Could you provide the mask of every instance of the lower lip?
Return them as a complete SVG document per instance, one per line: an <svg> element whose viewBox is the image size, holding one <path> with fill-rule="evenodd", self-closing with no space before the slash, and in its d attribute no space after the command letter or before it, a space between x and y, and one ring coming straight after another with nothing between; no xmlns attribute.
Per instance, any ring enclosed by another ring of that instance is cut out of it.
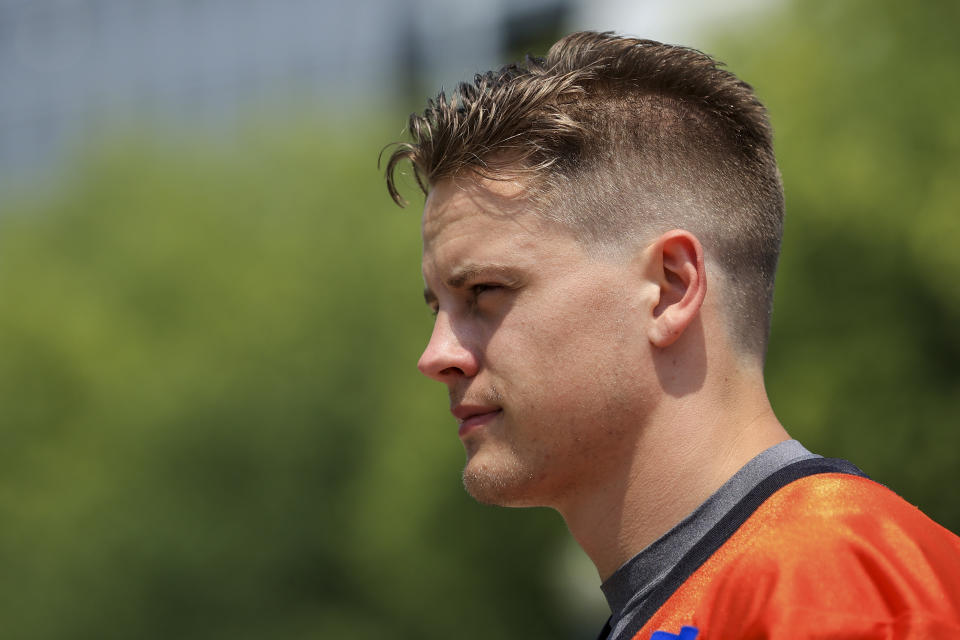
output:
<svg viewBox="0 0 960 640"><path fill-rule="evenodd" d="M498 410L492 412L474 415L460 423L458 434L462 438L477 429L487 424L501 414L503 410Z"/></svg>

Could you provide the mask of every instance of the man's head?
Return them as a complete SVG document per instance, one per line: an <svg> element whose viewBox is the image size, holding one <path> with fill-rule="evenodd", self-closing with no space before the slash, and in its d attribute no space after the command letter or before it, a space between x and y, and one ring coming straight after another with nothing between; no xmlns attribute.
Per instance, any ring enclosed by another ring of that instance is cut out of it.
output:
<svg viewBox="0 0 960 640"><path fill-rule="evenodd" d="M764 110L749 88L696 50L584 32L559 41L545 58L480 76L447 99L442 94L410 122L413 142L399 145L387 165L388 186L399 203L393 179L398 162L409 159L427 196L423 222L425 298L436 314L433 335L418 365L425 374L447 385L468 457L463 479L471 493L482 501L513 505L551 505L567 513L578 500L590 503L599 488L615 486L640 460L659 465L667 452L689 448L709 431L699 421L720 402L744 402L762 364L782 221L782 194ZM736 386L742 363L751 363L748 386Z"/></svg>
<svg viewBox="0 0 960 640"><path fill-rule="evenodd" d="M387 165L388 186L394 199L402 203L393 180L398 163L410 159L421 187L427 192L446 179L471 174L489 178L523 181L528 211L569 228L591 253L626 257L670 229L683 228L701 240L714 277L712 284L721 288L727 323L738 349L762 362L769 330L774 278L782 230L783 198L766 112L749 87L704 54L691 49L583 31L556 42L546 56L477 76L473 83L463 83L449 99L441 92L422 114L410 116L412 142L398 145Z"/></svg>

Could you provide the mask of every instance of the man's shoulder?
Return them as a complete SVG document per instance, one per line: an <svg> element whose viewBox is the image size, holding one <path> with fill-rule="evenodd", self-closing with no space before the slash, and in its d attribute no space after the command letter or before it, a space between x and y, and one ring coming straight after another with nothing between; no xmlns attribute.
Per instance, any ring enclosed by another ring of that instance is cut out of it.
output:
<svg viewBox="0 0 960 640"><path fill-rule="evenodd" d="M738 579L748 575L752 579L822 581L830 575L842 583L849 583L858 576L877 581L881 576L947 574L960 599L960 538L931 519L919 509L888 488L860 474L859 470L843 461L808 461L794 466L798 477L792 477L789 467L785 478L760 495L737 526L703 565L713 565L717 578ZM844 472L828 470L835 462L850 465Z"/></svg>
<svg viewBox="0 0 960 640"><path fill-rule="evenodd" d="M960 637L960 539L884 486L859 475L821 472L791 480L768 495L673 594L636 638L648 638L650 631L690 624L701 630L701 638L744 637L786 638L797 637L890 637L895 638Z"/></svg>
<svg viewBox="0 0 960 640"><path fill-rule="evenodd" d="M771 495L701 569L716 572L702 602L708 603L709 627L720 629L743 625L768 637L815 637L819 629L852 637L917 637L946 630L960 635L960 539L886 487L864 477L827 472L794 480Z"/></svg>
<svg viewBox="0 0 960 640"><path fill-rule="evenodd" d="M779 557L789 548L791 558L804 551L817 554L806 559L813 561L830 549L841 550L856 547L900 548L913 542L928 542L947 551L960 552L960 538L929 518L919 509L888 488L868 478L842 473L821 473L800 478L780 488L766 499L734 535L749 538L752 555L762 551Z"/></svg>

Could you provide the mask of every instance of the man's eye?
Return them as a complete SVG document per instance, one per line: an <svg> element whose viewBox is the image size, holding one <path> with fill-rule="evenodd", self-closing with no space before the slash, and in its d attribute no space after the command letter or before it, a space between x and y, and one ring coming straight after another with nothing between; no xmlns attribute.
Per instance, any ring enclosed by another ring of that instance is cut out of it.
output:
<svg viewBox="0 0 960 640"><path fill-rule="evenodd" d="M499 289L502 287L496 284L490 283L481 283L470 286L471 293L476 296L487 291Z"/></svg>

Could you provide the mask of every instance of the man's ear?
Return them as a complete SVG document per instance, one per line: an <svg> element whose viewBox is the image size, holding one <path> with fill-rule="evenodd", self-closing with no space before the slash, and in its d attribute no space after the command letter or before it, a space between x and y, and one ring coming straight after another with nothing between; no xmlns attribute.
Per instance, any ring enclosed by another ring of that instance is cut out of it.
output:
<svg viewBox="0 0 960 640"><path fill-rule="evenodd" d="M673 344L696 317L702 306L706 293L706 279L703 248L698 239L690 232L683 230L672 230L659 237L649 248L649 276L652 282L658 286L659 297L654 302L648 333L649 340L655 347L664 348Z"/></svg>

